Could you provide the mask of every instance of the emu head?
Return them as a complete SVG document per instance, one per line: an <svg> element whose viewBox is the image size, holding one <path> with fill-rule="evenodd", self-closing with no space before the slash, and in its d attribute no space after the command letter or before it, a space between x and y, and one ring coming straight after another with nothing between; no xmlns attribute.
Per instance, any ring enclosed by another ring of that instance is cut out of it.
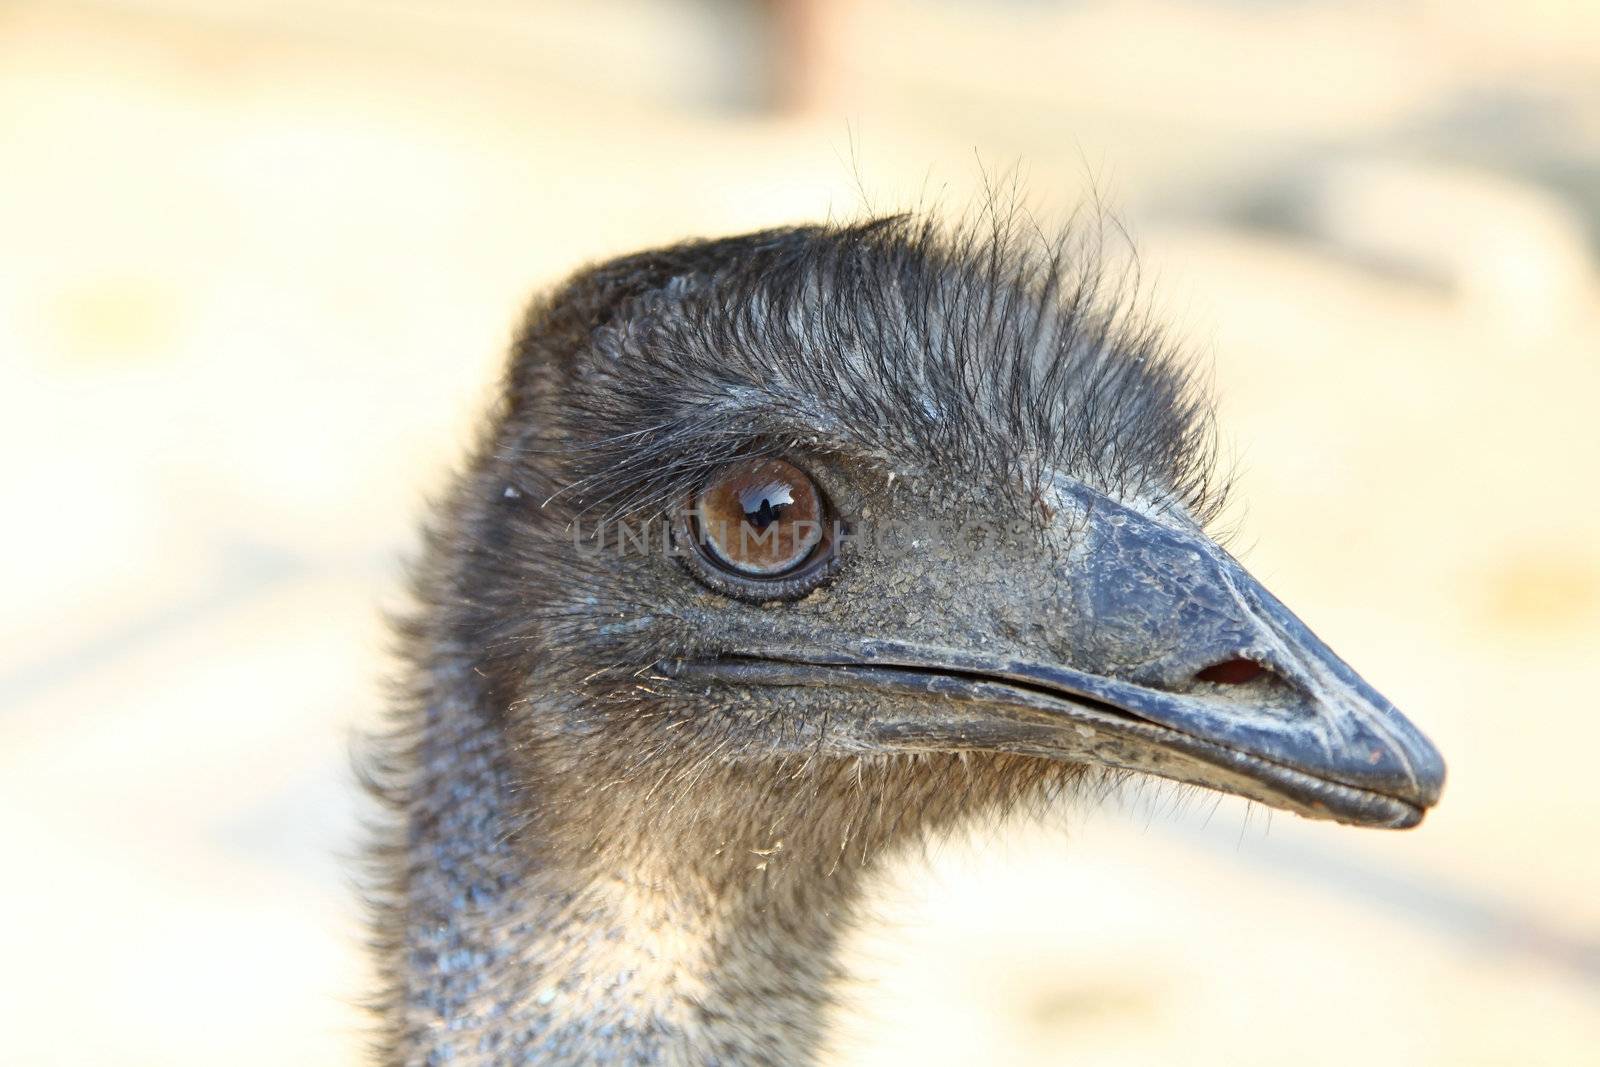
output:
<svg viewBox="0 0 1600 1067"><path fill-rule="evenodd" d="M1235 794L1303 815L1377 827L1412 827L1438 798L1445 768L1431 744L1203 531L1218 507L1207 406L1155 330L1101 297L1097 274L1065 246L1041 249L1002 233L954 238L902 217L851 227L791 229L673 248L615 261L582 274L533 310L506 381L503 409L454 512L450 613L436 643L483 679L522 780L592 805L588 835L677 836L692 827L751 846L812 836L827 853L860 842L864 852L901 832L1131 770Z"/></svg>

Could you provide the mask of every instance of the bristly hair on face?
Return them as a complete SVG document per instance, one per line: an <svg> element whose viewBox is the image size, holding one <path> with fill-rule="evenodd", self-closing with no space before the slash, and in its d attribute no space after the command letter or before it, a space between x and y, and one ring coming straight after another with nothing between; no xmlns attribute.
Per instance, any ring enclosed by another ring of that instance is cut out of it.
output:
<svg viewBox="0 0 1600 1067"><path fill-rule="evenodd" d="M554 361L569 371L559 409L516 440L499 442L503 457L538 454L542 484L528 487L566 512L612 518L662 507L729 460L801 447L875 457L903 471L908 464L1038 500L1042 484L1061 473L1116 497L1181 507L1202 526L1215 519L1225 503L1226 480L1215 476L1216 440L1208 394L1193 367L1150 320L1133 269L1108 269L1103 228L1046 234L1015 211L990 206L974 221L948 227L928 215L900 214L845 224L782 228L734 238L693 242L617 260L579 275L531 310L517 365ZM531 350L575 333L550 320L562 314L583 327L589 355ZM540 382L515 379L508 388L513 404L540 391Z"/></svg>

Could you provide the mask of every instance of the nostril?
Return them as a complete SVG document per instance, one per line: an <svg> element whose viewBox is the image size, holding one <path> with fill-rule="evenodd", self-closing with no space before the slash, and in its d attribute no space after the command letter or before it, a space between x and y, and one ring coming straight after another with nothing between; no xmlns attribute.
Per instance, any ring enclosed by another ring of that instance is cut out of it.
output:
<svg viewBox="0 0 1600 1067"><path fill-rule="evenodd" d="M1240 657L1236 657L1213 665L1198 672L1195 677L1201 681L1224 685L1239 685L1248 683L1267 673L1265 668L1254 661Z"/></svg>

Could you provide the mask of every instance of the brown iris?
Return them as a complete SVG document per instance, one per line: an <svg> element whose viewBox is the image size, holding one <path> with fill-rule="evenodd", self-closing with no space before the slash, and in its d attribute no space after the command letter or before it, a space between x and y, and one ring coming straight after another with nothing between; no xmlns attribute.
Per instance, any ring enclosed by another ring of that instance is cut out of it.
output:
<svg viewBox="0 0 1600 1067"><path fill-rule="evenodd" d="M793 465L780 459L741 462L723 469L694 500L693 510L701 544L712 559L736 574L757 578L771 578L785 574L804 563L823 539L825 516L822 497L810 477Z"/></svg>

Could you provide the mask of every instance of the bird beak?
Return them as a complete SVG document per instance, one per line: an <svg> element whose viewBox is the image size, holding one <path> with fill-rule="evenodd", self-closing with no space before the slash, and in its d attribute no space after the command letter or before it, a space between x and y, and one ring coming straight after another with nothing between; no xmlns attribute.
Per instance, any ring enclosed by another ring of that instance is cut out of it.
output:
<svg viewBox="0 0 1600 1067"><path fill-rule="evenodd" d="M1036 584L1050 600L1035 617L1052 619L1035 647L997 653L1005 639L980 629L967 639L921 643L869 635L743 651L735 655L662 664L670 676L748 686L826 686L872 691L880 696L855 737L865 747L898 751L980 750L1019 753L1145 772L1238 795L1314 818L1393 828L1414 827L1439 797L1445 774L1443 761L1429 740L1226 553L1197 530L1159 521L1085 490L1076 545ZM983 591L973 591L973 617L986 615ZM1070 656L1041 654L1048 649L1071 649Z"/></svg>

